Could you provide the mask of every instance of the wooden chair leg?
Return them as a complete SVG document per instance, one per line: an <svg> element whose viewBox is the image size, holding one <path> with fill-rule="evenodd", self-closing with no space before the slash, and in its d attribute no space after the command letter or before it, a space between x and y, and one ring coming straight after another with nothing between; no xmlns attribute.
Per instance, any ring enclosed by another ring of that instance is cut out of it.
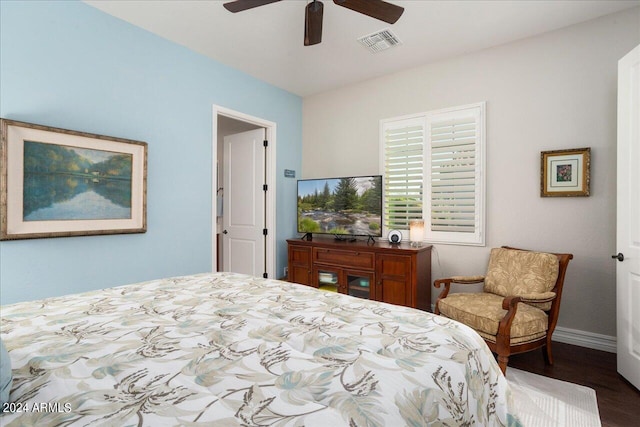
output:
<svg viewBox="0 0 640 427"><path fill-rule="evenodd" d="M546 342L546 344L542 349L545 362L548 365L553 365L553 358L552 351L551 338L552 337L548 336Z"/></svg>

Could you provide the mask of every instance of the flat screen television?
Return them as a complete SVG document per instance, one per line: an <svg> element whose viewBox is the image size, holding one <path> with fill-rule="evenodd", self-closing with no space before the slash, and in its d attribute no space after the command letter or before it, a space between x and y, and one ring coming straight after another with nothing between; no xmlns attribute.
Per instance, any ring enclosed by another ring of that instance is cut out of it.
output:
<svg viewBox="0 0 640 427"><path fill-rule="evenodd" d="M297 231L310 236L314 234L329 234L334 235L338 238L352 236L363 236L378 237L382 235L382 175L362 176L297 180Z"/></svg>

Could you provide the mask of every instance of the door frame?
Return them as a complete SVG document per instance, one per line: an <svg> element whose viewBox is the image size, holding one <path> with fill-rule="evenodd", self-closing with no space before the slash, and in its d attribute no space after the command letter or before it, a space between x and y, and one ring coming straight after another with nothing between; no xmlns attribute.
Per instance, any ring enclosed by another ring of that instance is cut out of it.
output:
<svg viewBox="0 0 640 427"><path fill-rule="evenodd" d="M213 106L212 127L212 190L211 194L212 200L211 222L212 226L212 271L217 271L216 264L217 257L216 228L217 198L215 192L218 184L216 170L218 159L217 149L218 143L218 115L241 121L265 128L267 140L269 144L266 153L265 171L268 190L266 194L265 204L266 222L265 226L268 231L266 238L266 272L269 278L276 278L276 217L275 213L276 199L276 133L277 127L276 123L267 120L214 104Z"/></svg>

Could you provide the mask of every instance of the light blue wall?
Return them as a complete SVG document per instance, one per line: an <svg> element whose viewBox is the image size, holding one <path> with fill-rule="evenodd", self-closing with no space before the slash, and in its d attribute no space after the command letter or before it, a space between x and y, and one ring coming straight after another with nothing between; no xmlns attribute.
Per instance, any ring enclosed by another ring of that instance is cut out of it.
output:
<svg viewBox="0 0 640 427"><path fill-rule="evenodd" d="M96 289L162 277L211 271L212 135L212 105L216 104L277 123L277 271L281 272L286 262L286 238L295 234L295 180L284 179L284 168L299 170L301 162L302 98L281 90L101 12L81 2L0 2L0 116L4 118L93 133L144 141L148 142L148 232L143 234L27 240L0 242L0 304L4 304Z"/></svg>

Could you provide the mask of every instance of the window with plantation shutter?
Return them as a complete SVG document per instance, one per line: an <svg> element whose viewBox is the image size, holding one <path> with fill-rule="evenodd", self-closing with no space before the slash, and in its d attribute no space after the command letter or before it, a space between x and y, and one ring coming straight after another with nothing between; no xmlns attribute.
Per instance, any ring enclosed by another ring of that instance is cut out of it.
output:
<svg viewBox="0 0 640 427"><path fill-rule="evenodd" d="M430 169L426 177L429 196L426 202L425 217L427 238L437 242L445 242L475 244L483 244L484 205L483 201L484 127L484 103L431 113L427 113L427 126L428 134L426 146Z"/></svg>
<svg viewBox="0 0 640 427"><path fill-rule="evenodd" d="M382 128L384 142L383 146L384 168L384 221L387 229L409 230L409 221L416 219L422 219L423 215L424 158L425 122L424 118L411 118L402 120L398 120L387 123L383 123Z"/></svg>
<svg viewBox="0 0 640 427"><path fill-rule="evenodd" d="M409 117L381 121L385 192L385 223L387 230L396 229L406 232L412 219L425 219L425 238L428 242L476 245L484 245L484 203L485 103L470 105L425 113Z"/></svg>

